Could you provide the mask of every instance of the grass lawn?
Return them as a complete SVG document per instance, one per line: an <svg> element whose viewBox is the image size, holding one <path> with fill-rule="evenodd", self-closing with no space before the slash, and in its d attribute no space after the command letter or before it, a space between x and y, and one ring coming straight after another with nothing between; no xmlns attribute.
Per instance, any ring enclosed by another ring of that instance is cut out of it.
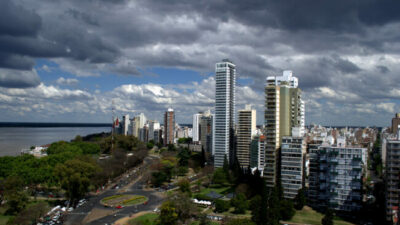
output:
<svg viewBox="0 0 400 225"><path fill-rule="evenodd" d="M6 225L8 221L12 216L8 216L0 215L0 225Z"/></svg>
<svg viewBox="0 0 400 225"><path fill-rule="evenodd" d="M128 221L128 225L134 224L137 223L143 225L155 225L156 223L156 219L158 218L158 214L153 213L150 213L143 215L136 218Z"/></svg>
<svg viewBox="0 0 400 225"><path fill-rule="evenodd" d="M100 204L106 205L112 207L118 206L119 205L124 206L128 206L140 204L145 202L148 201L148 198L144 196L136 195L113 195L115 196L111 196L104 198L100 201L102 203Z"/></svg>
<svg viewBox="0 0 400 225"><path fill-rule="evenodd" d="M321 224L321 221L324 215L313 210L309 207L305 206L302 210L296 212L295 216L289 221L288 222L304 224L308 224L317 225ZM351 225L353 224L339 219L335 219L334 222L335 225Z"/></svg>
<svg viewBox="0 0 400 225"><path fill-rule="evenodd" d="M228 194L230 191L231 187L229 186L225 187L215 188L203 188L200 192L196 193L193 194L207 194L211 192L212 191L216 192L216 193L224 195L224 194Z"/></svg>
<svg viewBox="0 0 400 225"><path fill-rule="evenodd" d="M211 220L211 224L214 225L220 225L218 222L212 221ZM199 225L199 223L201 222L197 221L190 224L191 225Z"/></svg>

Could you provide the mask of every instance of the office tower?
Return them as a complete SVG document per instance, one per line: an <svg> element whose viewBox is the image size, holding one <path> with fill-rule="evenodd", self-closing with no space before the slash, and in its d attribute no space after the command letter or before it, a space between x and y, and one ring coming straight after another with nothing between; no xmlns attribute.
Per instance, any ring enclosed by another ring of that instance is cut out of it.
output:
<svg viewBox="0 0 400 225"><path fill-rule="evenodd" d="M143 126L145 127L139 129L139 140L143 142L148 142L148 140L149 130L147 125Z"/></svg>
<svg viewBox="0 0 400 225"><path fill-rule="evenodd" d="M162 130L160 129L156 129L155 131L154 129L154 134L153 138L155 139L153 139L155 144L157 144L161 143L162 137L161 138L162 134Z"/></svg>
<svg viewBox="0 0 400 225"><path fill-rule="evenodd" d="M262 174L260 175L263 175L265 159L265 144L266 136L262 135L258 135L260 136L254 136L252 141L251 143L250 162L250 167L258 169Z"/></svg>
<svg viewBox="0 0 400 225"><path fill-rule="evenodd" d="M319 177L319 194L318 192L319 207L328 207L335 210L344 211L360 211L362 204L363 183L362 180L365 169L367 153L367 149L356 147L321 146L319 152L319 164L320 168Z"/></svg>
<svg viewBox="0 0 400 225"><path fill-rule="evenodd" d="M164 119L164 146L166 146L169 144L174 144L175 128L175 117L174 110L171 108L170 108L165 112Z"/></svg>
<svg viewBox="0 0 400 225"><path fill-rule="evenodd" d="M400 140L399 136L400 130L398 129L398 135L393 135L387 138L386 139L385 173L386 191L386 218L388 221L392 221L392 218L398 216L400 201L400 172L399 174L400 168Z"/></svg>
<svg viewBox="0 0 400 225"><path fill-rule="evenodd" d="M305 162L306 146L305 141L303 137L286 136L282 138L281 153L281 179L284 195L284 197L290 199L294 199L297 194L299 189L303 188L305 183Z"/></svg>
<svg viewBox="0 0 400 225"><path fill-rule="evenodd" d="M122 134L126 136L127 134L128 136L128 132L130 124L129 115L127 114L123 116L122 129Z"/></svg>
<svg viewBox="0 0 400 225"><path fill-rule="evenodd" d="M202 115L201 113L198 113L193 115L193 124L192 128L193 128L192 130L193 134L192 132L193 137L192 138L193 142L199 142L200 140L200 119Z"/></svg>
<svg viewBox="0 0 400 225"><path fill-rule="evenodd" d="M398 133L398 127L400 124L400 113L396 113L394 118L392 120L392 126L391 130L392 134L393 134L397 135Z"/></svg>
<svg viewBox="0 0 400 225"><path fill-rule="evenodd" d="M266 179L267 186L271 187L275 186L278 174L277 173L280 161L279 156L279 151L282 141L282 137L292 135L292 129L297 126L300 132L300 136L304 136L304 126L305 122L304 109L304 102L301 98L301 91L298 87L298 79L292 76L292 71L284 71L282 76L271 76L267 77L267 83L265 89L266 100L265 101L265 130L266 140L265 159L264 176Z"/></svg>
<svg viewBox="0 0 400 225"><path fill-rule="evenodd" d="M132 125L132 135L138 138L139 138L140 133L140 129L144 127L147 121L147 119L143 112L138 115L139 116L134 117L134 123Z"/></svg>
<svg viewBox="0 0 400 225"><path fill-rule="evenodd" d="M234 131L235 109L235 92L236 72L235 65L225 58L222 62L216 63L216 93L215 104L215 121L214 146L214 168L222 167L224 162L225 156L230 164L234 159Z"/></svg>
<svg viewBox="0 0 400 225"><path fill-rule="evenodd" d="M148 138L149 142L150 140L154 140L155 139L154 136L154 131L160 129L160 123L158 121L154 121L150 120L148 122L148 129L149 131Z"/></svg>
<svg viewBox="0 0 400 225"><path fill-rule="evenodd" d="M236 150L236 156L238 160L241 167L246 168L250 165L250 150L252 137L255 133L256 129L256 109L251 109L251 105L246 105L245 109L239 110L238 113L237 139Z"/></svg>
<svg viewBox="0 0 400 225"><path fill-rule="evenodd" d="M200 135L200 140L202 147L205 151L206 152L210 154L212 153L212 148L213 120L213 116L210 111L205 111L200 118L200 131L201 137Z"/></svg>

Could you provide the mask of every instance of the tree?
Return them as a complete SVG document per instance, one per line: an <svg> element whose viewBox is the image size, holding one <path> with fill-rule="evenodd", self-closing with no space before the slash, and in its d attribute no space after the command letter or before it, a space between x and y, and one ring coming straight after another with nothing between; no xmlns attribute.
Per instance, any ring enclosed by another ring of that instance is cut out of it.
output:
<svg viewBox="0 0 400 225"><path fill-rule="evenodd" d="M279 189L276 185L272 190L269 191L267 201L268 206L266 207L268 208L266 216L267 216L267 224L276 225L280 224L279 223L280 215L280 206Z"/></svg>
<svg viewBox="0 0 400 225"><path fill-rule="evenodd" d="M288 200L282 200L280 203L280 213L281 219L287 221L291 219L295 214L296 212L293 205L292 201Z"/></svg>
<svg viewBox="0 0 400 225"><path fill-rule="evenodd" d="M250 208L252 217L252 221L256 223L257 224L261 224L261 214L265 213L266 212L266 208L265 210L260 207L264 206L262 204L262 197L259 195L258 195L254 197L250 200Z"/></svg>
<svg viewBox="0 0 400 225"><path fill-rule="evenodd" d="M147 145L147 149L151 150L154 146L154 143L148 142Z"/></svg>
<svg viewBox="0 0 400 225"><path fill-rule="evenodd" d="M165 201L162 205L160 209L159 222L160 225L173 225L177 224L178 219L178 215L175 210L176 210L175 206L174 205L171 201Z"/></svg>
<svg viewBox="0 0 400 225"><path fill-rule="evenodd" d="M229 201L225 201L220 199L217 199L215 202L215 211L218 213L224 212L229 210L230 206L230 205Z"/></svg>
<svg viewBox="0 0 400 225"><path fill-rule="evenodd" d="M333 225L333 211L331 209L327 209L327 210L324 217L323 217L321 221L322 225Z"/></svg>
<svg viewBox="0 0 400 225"><path fill-rule="evenodd" d="M230 219L232 220L228 220L226 224L225 222L224 224L229 225L256 225L255 223L248 219Z"/></svg>
<svg viewBox="0 0 400 225"><path fill-rule="evenodd" d="M99 169L97 165L90 162L86 162L79 159L74 159L68 161L63 164L57 165L54 172L60 183L62 188L66 191L66 195L69 199L72 202L85 196L88 191L89 191L89 187L91 183L90 179L94 176L96 171Z"/></svg>
<svg viewBox="0 0 400 225"><path fill-rule="evenodd" d="M203 147L202 146L201 156L200 165L203 169L207 161L207 155Z"/></svg>
<svg viewBox="0 0 400 225"><path fill-rule="evenodd" d="M44 216L47 212L49 207L48 207L47 203L43 202L41 202L30 206L22 211L15 217L10 221L8 221L8 224L14 224L25 225L36 224L38 221L40 217Z"/></svg>
<svg viewBox="0 0 400 225"><path fill-rule="evenodd" d="M178 184L179 188L179 190L183 193L187 194L188 196L192 196L190 184L189 180L185 179L181 179L183 180L180 180Z"/></svg>
<svg viewBox="0 0 400 225"><path fill-rule="evenodd" d="M214 173L212 179L212 180L214 184L225 185L227 183L227 179L225 171L221 168L217 168Z"/></svg>
<svg viewBox="0 0 400 225"><path fill-rule="evenodd" d="M244 194L240 193L235 196L235 197L231 199L231 205L235 208L234 213L239 214L244 214L248 208L248 203Z"/></svg>
<svg viewBox="0 0 400 225"><path fill-rule="evenodd" d="M194 217L197 217L199 212L197 207L193 202L191 198L188 195L180 193L176 193L178 194L173 195L168 198L168 200L174 203L175 210L178 215L179 221L180 221L184 224L186 224L186 221Z"/></svg>
<svg viewBox="0 0 400 225"><path fill-rule="evenodd" d="M162 172L153 172L152 175L151 183L156 187L160 187L163 183L167 181L167 176L164 172L160 171Z"/></svg>
<svg viewBox="0 0 400 225"><path fill-rule="evenodd" d="M198 217L199 225L212 225L211 221L207 216L206 214L200 214Z"/></svg>
<svg viewBox="0 0 400 225"><path fill-rule="evenodd" d="M23 210L26 206L28 201L28 198L23 190L23 181L18 177L9 177L5 180L4 185L4 199L6 200L8 208L6 214L14 214L18 213Z"/></svg>
<svg viewBox="0 0 400 225"><path fill-rule="evenodd" d="M181 148L177 156L177 157L179 160L179 165L182 166L186 166L188 165L188 161L190 158L190 153L188 149L186 148Z"/></svg>
<svg viewBox="0 0 400 225"><path fill-rule="evenodd" d="M298 190L298 194L296 196L294 200L294 206L296 210L300 210L303 209L303 208L306 203L306 199L304 191L304 189L303 188Z"/></svg>

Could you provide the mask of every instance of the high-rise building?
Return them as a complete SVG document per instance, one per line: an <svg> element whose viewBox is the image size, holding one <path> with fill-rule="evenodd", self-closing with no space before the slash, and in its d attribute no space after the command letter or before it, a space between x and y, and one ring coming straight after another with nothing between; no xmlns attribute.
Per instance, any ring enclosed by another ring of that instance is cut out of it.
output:
<svg viewBox="0 0 400 225"><path fill-rule="evenodd" d="M132 135L138 138L139 138L140 133L140 129L144 127L147 121L147 119L143 112L142 114L141 112L138 116L134 117L134 122L131 127L132 127Z"/></svg>
<svg viewBox="0 0 400 225"><path fill-rule="evenodd" d="M394 118L392 120L392 126L391 130L392 134L393 134L397 135L398 133L398 127L400 124L400 113L396 113Z"/></svg>
<svg viewBox="0 0 400 225"><path fill-rule="evenodd" d="M129 115L127 114L123 116L122 127L122 134L126 136L127 134L128 136L128 133L130 125Z"/></svg>
<svg viewBox="0 0 400 225"><path fill-rule="evenodd" d="M385 172L386 192L385 191L386 197L386 216L387 221L392 221L392 217L398 216L400 203L400 144L400 140L399 136L400 132L397 128L398 132L398 135L393 135L386 138Z"/></svg>
<svg viewBox="0 0 400 225"><path fill-rule="evenodd" d="M279 157L280 137L280 125L280 112L279 114L280 106L279 108L280 100L280 86L274 86L270 85L265 88L266 97L265 108L265 134L266 138L265 151L265 159L263 177L264 175L267 186L271 187L275 186L276 182L277 174L277 169Z"/></svg>
<svg viewBox="0 0 400 225"><path fill-rule="evenodd" d="M202 115L201 113L198 113L193 115L193 119L192 134L193 137L192 138L193 142L199 142L200 140L200 135L201 137L200 130L200 119Z"/></svg>
<svg viewBox="0 0 400 225"><path fill-rule="evenodd" d="M321 147L322 141L313 141L315 142L308 143L307 150L309 161L309 167L308 186L309 184L308 193L308 200L307 202L313 207L318 207L318 203L319 183L319 149L320 145Z"/></svg>
<svg viewBox="0 0 400 225"><path fill-rule="evenodd" d="M286 70L288 71L283 71L283 75L281 76L268 76L267 79L267 86L280 86L282 82L283 82L287 83L290 87L295 88L299 87L298 86L298 79L297 77L293 77L293 75L292 71Z"/></svg>
<svg viewBox="0 0 400 225"><path fill-rule="evenodd" d="M259 170L261 173L261 175L263 175L265 160L265 143L266 137L263 135L259 135L261 136L254 136L252 141L251 144L250 160L250 164L251 168L255 168Z"/></svg>
<svg viewBox="0 0 400 225"><path fill-rule="evenodd" d="M224 162L225 156L230 164L232 163L235 157L234 152L234 131L235 109L235 96L236 74L235 64L225 58L222 62L216 63L216 79L215 117L214 144L214 168L222 167Z"/></svg>
<svg viewBox="0 0 400 225"><path fill-rule="evenodd" d="M171 108L170 108L165 112L164 117L164 146L166 146L169 144L174 144L175 130L175 117L174 110Z"/></svg>
<svg viewBox="0 0 400 225"><path fill-rule="evenodd" d="M154 121L150 120L148 122L148 129L149 131L148 138L149 142L150 140L154 140L155 139L154 136L154 132L155 130L159 130L160 128L160 123L158 121Z"/></svg>
<svg viewBox="0 0 400 225"><path fill-rule="evenodd" d="M282 138L281 153L281 179L284 195L284 197L290 199L294 199L297 194L299 189L303 188L305 183L305 163L306 145L304 137L286 136Z"/></svg>
<svg viewBox="0 0 400 225"><path fill-rule="evenodd" d="M319 207L328 207L335 210L342 211L359 211L362 205L363 181L362 181L366 163L367 149L356 147L321 146L319 152L319 165L320 169L319 176L319 191L318 195Z"/></svg>
<svg viewBox="0 0 400 225"><path fill-rule="evenodd" d="M266 179L267 186L272 187L276 184L277 173L280 160L279 157L279 151L282 141L282 137L292 135L292 129L297 126L300 132L300 136L304 136L304 126L305 122L304 109L304 102L301 98L301 91L298 87L298 79L292 76L292 71L284 71L282 76L271 76L267 77L267 83L265 89L266 100L265 101L265 128L266 142L265 156L266 160L264 170L264 176Z"/></svg>
<svg viewBox="0 0 400 225"><path fill-rule="evenodd" d="M246 108L238 111L238 120L237 133L236 156L241 167L246 168L250 165L250 150L252 138L256 131L256 109L251 109L251 105L246 105Z"/></svg>
<svg viewBox="0 0 400 225"><path fill-rule="evenodd" d="M200 140L202 147L205 151L206 152L210 154L212 153L212 140L213 134L212 136L213 130L213 116L210 111L205 111L200 118L200 131L201 137L200 135Z"/></svg>
<svg viewBox="0 0 400 225"><path fill-rule="evenodd" d="M149 130L147 125L143 126L145 127L139 129L139 140L143 142L148 142L148 140Z"/></svg>

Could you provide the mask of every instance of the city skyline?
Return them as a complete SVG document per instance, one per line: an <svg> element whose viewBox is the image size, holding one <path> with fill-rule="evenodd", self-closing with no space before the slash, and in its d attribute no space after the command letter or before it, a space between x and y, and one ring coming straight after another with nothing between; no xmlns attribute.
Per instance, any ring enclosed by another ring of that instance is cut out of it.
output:
<svg viewBox="0 0 400 225"><path fill-rule="evenodd" d="M258 124L263 124L263 105L265 80L267 76L280 76L284 70L292 70L294 75L302 81L299 86L303 91L307 114L306 123L343 126L389 126L388 121L399 109L399 35L400 19L395 10L400 4L395 1L370 1L363 3L348 1L312 4L307 1L300 6L285 2L231 3L225 2L183 3L168 3L153 1L74 1L62 2L18 0L14 1L5 0L0 2L0 12L4 21L18 21L13 24L0 23L0 121L33 122L111 122L111 100L115 99L118 115L145 113L150 118L162 121L163 112L169 107L175 108L177 123L191 123L193 113L213 108L215 87L214 64L224 58L230 58L237 66L237 108L243 108L245 104L251 103L257 111Z"/></svg>

